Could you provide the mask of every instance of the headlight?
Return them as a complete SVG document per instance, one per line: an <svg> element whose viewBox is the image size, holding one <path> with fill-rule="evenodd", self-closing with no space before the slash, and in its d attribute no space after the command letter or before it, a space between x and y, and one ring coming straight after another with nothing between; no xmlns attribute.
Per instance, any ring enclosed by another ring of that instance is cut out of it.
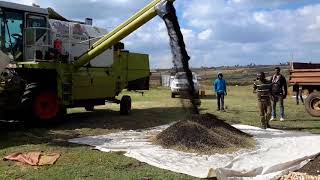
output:
<svg viewBox="0 0 320 180"><path fill-rule="evenodd" d="M172 84L169 86L173 87L176 87L176 83L174 81L170 83Z"/></svg>

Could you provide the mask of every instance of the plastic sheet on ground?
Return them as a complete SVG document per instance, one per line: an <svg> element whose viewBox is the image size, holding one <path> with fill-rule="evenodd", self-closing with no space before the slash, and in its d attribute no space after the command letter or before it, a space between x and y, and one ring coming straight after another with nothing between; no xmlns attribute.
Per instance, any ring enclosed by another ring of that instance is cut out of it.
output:
<svg viewBox="0 0 320 180"><path fill-rule="evenodd" d="M140 161L160 168L201 178L216 177L219 179L276 179L283 175L301 168L317 155L320 151L320 136L304 132L285 131L272 129L264 130L256 127L244 125L235 125L235 127L254 136L257 142L257 148L249 150L241 150L237 152L228 154L202 155L181 152L169 149L165 149L159 146L151 144L150 139L169 126L164 126L138 131L126 131L107 135L81 138L69 140L73 143L83 144L93 146L97 149L106 152L124 151L126 156L134 158Z"/></svg>

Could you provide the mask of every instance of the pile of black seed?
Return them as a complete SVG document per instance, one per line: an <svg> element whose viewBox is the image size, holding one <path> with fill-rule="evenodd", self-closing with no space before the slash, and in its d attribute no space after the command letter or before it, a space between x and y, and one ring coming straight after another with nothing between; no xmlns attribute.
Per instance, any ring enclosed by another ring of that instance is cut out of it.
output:
<svg viewBox="0 0 320 180"><path fill-rule="evenodd" d="M254 145L253 141L252 136L241 131L230 125L222 120L211 114L204 114L202 115L192 115L190 119L184 120L179 121L162 132L156 136L154 140L155 144L158 144L166 148L177 149L183 149L190 150L194 152L209 152L216 149L234 148L235 149L248 148Z"/></svg>

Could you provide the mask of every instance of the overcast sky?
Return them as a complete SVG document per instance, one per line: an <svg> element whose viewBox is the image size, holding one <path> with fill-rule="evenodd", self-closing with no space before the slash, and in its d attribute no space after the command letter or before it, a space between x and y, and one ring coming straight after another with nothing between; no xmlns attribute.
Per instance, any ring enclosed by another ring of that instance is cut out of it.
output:
<svg viewBox="0 0 320 180"><path fill-rule="evenodd" d="M277 64L281 62L291 61L292 59L308 62L320 62L320 0L176 0L176 6L185 40L191 60L190 62L193 67L230 65L255 63L258 64ZM51 7L64 16L69 19L82 20L86 17L90 17L94 19L94 25L110 30L130 16L145 5L152 0L56 0L52 1L46 0L10 0L13 2L23 3L29 5L33 2L43 7ZM164 68L172 66L167 34L164 24L161 19L157 17L137 31L125 39L126 48L132 51L150 54L151 64L153 68Z"/></svg>

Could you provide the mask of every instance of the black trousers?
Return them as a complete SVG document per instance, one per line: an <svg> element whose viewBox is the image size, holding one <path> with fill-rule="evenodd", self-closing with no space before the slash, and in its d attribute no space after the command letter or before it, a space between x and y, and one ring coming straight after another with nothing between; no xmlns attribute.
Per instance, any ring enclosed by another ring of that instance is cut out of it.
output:
<svg viewBox="0 0 320 180"><path fill-rule="evenodd" d="M301 101L303 104L304 102L304 100L302 96L302 91L300 88L297 92L296 90L296 103L299 104L299 96Z"/></svg>
<svg viewBox="0 0 320 180"><path fill-rule="evenodd" d="M224 93L217 93L217 104L218 110L224 110Z"/></svg>

